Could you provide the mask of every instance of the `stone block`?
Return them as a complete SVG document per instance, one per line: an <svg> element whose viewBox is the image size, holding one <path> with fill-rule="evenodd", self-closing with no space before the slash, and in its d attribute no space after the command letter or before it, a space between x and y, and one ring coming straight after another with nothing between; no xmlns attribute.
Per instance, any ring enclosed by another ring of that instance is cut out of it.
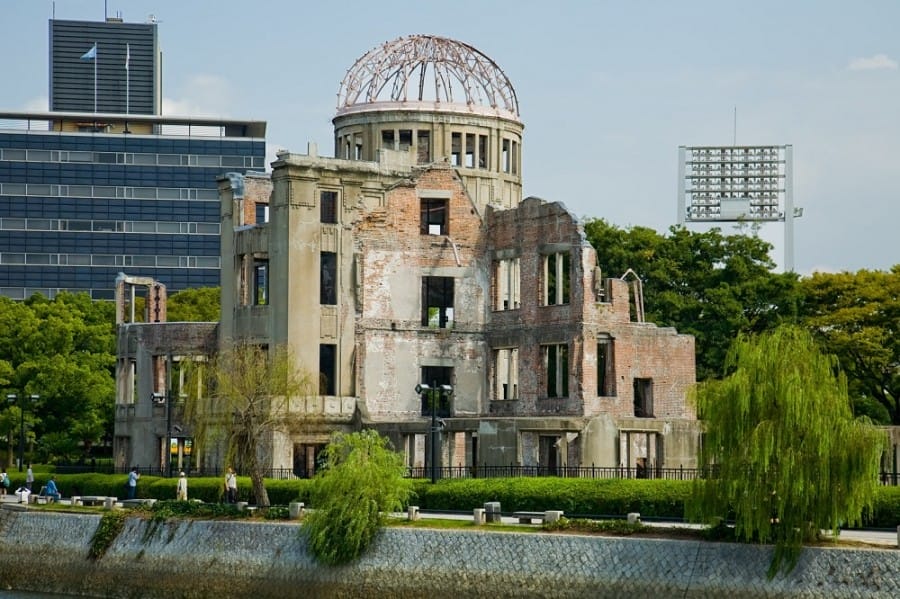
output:
<svg viewBox="0 0 900 599"><path fill-rule="evenodd" d="M419 506L408 505L407 516L409 521L417 521L419 518Z"/></svg>
<svg viewBox="0 0 900 599"><path fill-rule="evenodd" d="M305 513L305 504L302 502L290 502L289 505L289 518L293 520L300 519Z"/></svg>
<svg viewBox="0 0 900 599"><path fill-rule="evenodd" d="M640 521L640 513L634 512L632 512L627 514L627 521L629 524L633 524L641 522Z"/></svg>
<svg viewBox="0 0 900 599"><path fill-rule="evenodd" d="M484 504L485 518L486 522L490 523L495 522L501 522L501 506L500 502L486 502Z"/></svg>
<svg viewBox="0 0 900 599"><path fill-rule="evenodd" d="M546 510L545 514L543 519L544 523L554 522L558 522L563 515L564 512L560 510Z"/></svg>
<svg viewBox="0 0 900 599"><path fill-rule="evenodd" d="M475 508L473 511L473 519L475 525L483 525L485 522L485 509L481 508Z"/></svg>

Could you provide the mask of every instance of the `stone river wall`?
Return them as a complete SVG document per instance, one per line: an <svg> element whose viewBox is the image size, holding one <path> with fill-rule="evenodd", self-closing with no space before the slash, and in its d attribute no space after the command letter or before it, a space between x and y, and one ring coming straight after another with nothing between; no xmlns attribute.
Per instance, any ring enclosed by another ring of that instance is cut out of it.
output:
<svg viewBox="0 0 900 599"><path fill-rule="evenodd" d="M131 517L104 557L93 562L88 556L91 539L99 523L100 515L0 511L0 588L103 597L199 597L283 597L500 598L705 597L900 597L900 550L806 549L792 574L769 581L764 577L772 551L768 547L688 541L599 537L594 536L389 528L383 531L370 551L361 560L347 567L329 568L315 564L295 523L268 523L229 521L180 521L155 525L147 521Z"/></svg>

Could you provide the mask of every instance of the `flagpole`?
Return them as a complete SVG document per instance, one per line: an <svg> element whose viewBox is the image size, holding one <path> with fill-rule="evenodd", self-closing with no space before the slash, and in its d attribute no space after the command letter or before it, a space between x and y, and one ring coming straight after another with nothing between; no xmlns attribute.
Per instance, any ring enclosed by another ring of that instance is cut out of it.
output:
<svg viewBox="0 0 900 599"><path fill-rule="evenodd" d="M126 43L126 57L125 61L126 79L126 108L125 113L128 114L130 106L129 107L130 91L130 71L129 67L130 53L130 44Z"/></svg>
<svg viewBox="0 0 900 599"><path fill-rule="evenodd" d="M96 41L94 43L95 52L94 61L94 112L96 115L98 106L97 101L97 65L99 61L99 54L98 45Z"/></svg>

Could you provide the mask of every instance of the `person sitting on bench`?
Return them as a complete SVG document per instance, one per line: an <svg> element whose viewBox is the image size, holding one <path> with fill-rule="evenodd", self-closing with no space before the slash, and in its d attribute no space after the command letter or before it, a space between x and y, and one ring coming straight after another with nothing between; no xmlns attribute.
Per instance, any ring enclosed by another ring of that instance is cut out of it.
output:
<svg viewBox="0 0 900 599"><path fill-rule="evenodd" d="M43 495L49 497L58 502L60 500L61 496L57 488L55 481L55 476L51 476L43 490Z"/></svg>

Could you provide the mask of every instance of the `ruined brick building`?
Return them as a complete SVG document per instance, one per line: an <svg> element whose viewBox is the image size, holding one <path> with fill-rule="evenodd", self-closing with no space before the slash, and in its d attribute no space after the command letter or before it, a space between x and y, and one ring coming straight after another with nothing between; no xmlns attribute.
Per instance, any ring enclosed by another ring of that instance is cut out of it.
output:
<svg viewBox="0 0 900 599"><path fill-rule="evenodd" d="M389 436L411 466L430 466L433 437L442 466L543 466L552 471L563 466L694 467L699 427L686 395L695 380L693 337L644 322L639 281L605 276L578 220L560 203L521 197L522 124L514 88L498 66L471 46L445 38L413 36L387 43L360 57L342 82L335 125L335 157L320 157L314 145L307 154L279 153L271 174L227 175L219 180L222 215L222 311L217 333L220 345L240 339L265 346L290 345L301 369L318 376L319 394L296 403L297 416L316 423L301 433L272 435L273 467L291 467L299 475L309 475L331 431L371 427ZM136 332L145 325L131 325L130 341L120 333L120 365L126 372L139 368ZM133 433L117 424L117 440ZM432 409L441 421L432 431ZM119 386L126 396L134 384ZM443 392L422 391L421 384Z"/></svg>

